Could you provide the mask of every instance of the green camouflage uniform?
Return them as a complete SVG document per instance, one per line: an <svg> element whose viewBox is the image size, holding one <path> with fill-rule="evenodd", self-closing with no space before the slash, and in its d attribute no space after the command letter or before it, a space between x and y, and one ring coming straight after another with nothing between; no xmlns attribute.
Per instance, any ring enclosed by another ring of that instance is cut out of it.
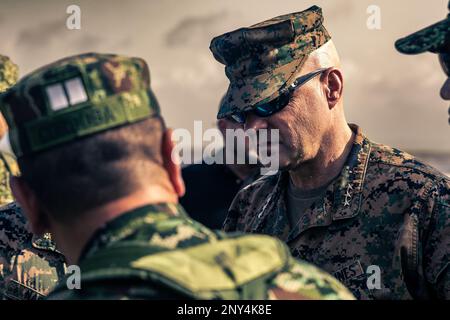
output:
<svg viewBox="0 0 450 320"><path fill-rule="evenodd" d="M288 172L281 172L276 175L262 178L239 192L232 204L224 227L225 231L240 231L273 235L286 242L294 256L314 264L332 274L346 285L358 299L372 299L450 298L450 270L449 263L450 241L450 179L406 153L371 141L364 136L356 126L351 126L357 135L350 154L338 179L329 186L325 197L304 213L297 227L291 230L286 210L285 194L288 180ZM366 283L371 272L367 273L369 266L378 266L381 271L381 288L369 290Z"/></svg>
<svg viewBox="0 0 450 320"><path fill-rule="evenodd" d="M56 249L49 234L40 237L34 236L31 232L24 216L19 207L14 202L8 205L0 208L0 293L4 299L25 300L42 298L50 292L56 285L58 281L64 277L65 271L64 257Z"/></svg>
<svg viewBox="0 0 450 320"><path fill-rule="evenodd" d="M49 234L42 237L33 236L19 207L14 203L9 184L10 173L17 173L18 169L14 158L8 154L1 152L0 157L0 299L37 299L46 295L56 284L58 280L64 276L64 260L61 254L57 252ZM0 92L4 91L17 81L18 69L7 57L0 56Z"/></svg>
<svg viewBox="0 0 450 320"><path fill-rule="evenodd" d="M238 231L276 236L287 243L294 256L314 264L337 277L360 299L450 298L449 252L450 246L450 179L401 151L372 142L363 135L358 127L353 125L352 129L357 137L339 178L328 187L325 197L304 213L295 227L291 228L287 214L285 195L289 181L287 172L279 172L275 175L263 177L239 192L233 202L224 226L225 231ZM323 20L321 9L315 6L307 10L274 18L247 28L241 28L214 38L210 47L216 59L225 66L225 72L231 83L218 114L218 118L230 116L234 113L255 110L259 105L272 101L279 96L279 92L290 86L301 72L301 67L308 54L331 39L322 24ZM377 283L378 270L381 277Z"/></svg>
<svg viewBox="0 0 450 320"><path fill-rule="evenodd" d="M146 206L121 215L97 231L85 248L80 261L81 275L81 290L69 290L67 285L70 275L49 298L58 299L176 298L181 297L204 299L218 298L329 299L353 299L352 294L336 280L304 262L295 262L282 242L266 236L238 236L230 237L213 232L189 219L181 208L172 204L159 204ZM32 73L21 81L0 98L0 108L10 127L10 139L12 147L18 157L32 155L101 132L149 118L159 114L159 106L150 88L149 68L142 59L114 55L89 53L61 60Z"/></svg>
<svg viewBox="0 0 450 320"><path fill-rule="evenodd" d="M81 290L68 290L63 281L59 287L50 295L51 299L169 299L177 298L222 299L352 299L351 295L339 282L311 265L288 258L280 266L270 262L277 260L272 247L260 247L265 240L262 236L245 236L254 242L254 246L249 249L241 242L243 238L236 235L234 237L212 231L189 218L180 205L160 204L146 206L132 211L110 222L104 227L96 232L85 248L79 261L82 279ZM227 241L237 241L232 248L237 251L237 257L222 247L210 252L214 245L218 246ZM259 281L252 276L258 273L266 278L260 285L258 290L251 288L241 293L236 289L249 287ZM149 251L144 255L140 252L132 255L132 248L144 248ZM120 249L109 255L104 253L110 251L112 247ZM246 255L246 250L252 249L251 254ZM284 244L278 242L279 247L284 249Z"/></svg>

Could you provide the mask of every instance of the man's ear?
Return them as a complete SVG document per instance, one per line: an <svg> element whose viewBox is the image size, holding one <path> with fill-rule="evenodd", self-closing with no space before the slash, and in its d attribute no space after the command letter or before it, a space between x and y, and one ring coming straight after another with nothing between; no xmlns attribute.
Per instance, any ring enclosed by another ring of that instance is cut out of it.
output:
<svg viewBox="0 0 450 320"><path fill-rule="evenodd" d="M339 69L335 68L330 68L324 72L322 78L326 86L325 88L325 92L329 107L331 109L338 103L342 96L343 88L343 77L342 73Z"/></svg>
<svg viewBox="0 0 450 320"><path fill-rule="evenodd" d="M10 186L14 197L17 201L22 209L22 210L27 218L31 228L31 230L34 234L41 235L49 231L49 222L47 216L45 215L39 200L34 193L23 179L19 177L12 176L10 179Z"/></svg>
<svg viewBox="0 0 450 320"><path fill-rule="evenodd" d="M168 129L163 133L162 146L162 151L163 165L169 176L171 182L178 196L181 197L185 194L185 187L184 182L182 178L180 162L177 154L173 152L174 148L174 143L172 140L172 129Z"/></svg>

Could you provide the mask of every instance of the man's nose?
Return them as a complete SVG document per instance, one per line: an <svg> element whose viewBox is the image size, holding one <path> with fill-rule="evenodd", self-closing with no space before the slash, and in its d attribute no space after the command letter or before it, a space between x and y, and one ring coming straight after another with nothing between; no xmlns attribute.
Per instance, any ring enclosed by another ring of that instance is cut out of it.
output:
<svg viewBox="0 0 450 320"><path fill-rule="evenodd" d="M247 115L245 124L244 125L244 130L253 129L257 131L257 130L262 129L267 129L268 127L266 119L257 116L250 112Z"/></svg>
<svg viewBox="0 0 450 320"><path fill-rule="evenodd" d="M448 78L442 87L440 93L441 97L445 100L450 100L450 78Z"/></svg>

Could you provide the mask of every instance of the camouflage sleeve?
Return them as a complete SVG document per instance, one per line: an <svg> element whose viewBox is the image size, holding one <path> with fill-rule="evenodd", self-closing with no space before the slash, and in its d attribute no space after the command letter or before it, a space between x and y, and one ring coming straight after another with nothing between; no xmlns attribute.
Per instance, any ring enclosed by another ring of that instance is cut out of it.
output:
<svg viewBox="0 0 450 320"><path fill-rule="evenodd" d="M276 300L356 300L349 290L336 279L330 275L310 264L302 261L293 261L291 268L288 271L278 274L273 281L270 289L269 287L269 299Z"/></svg>
<svg viewBox="0 0 450 320"><path fill-rule="evenodd" d="M426 242L424 248L424 263L425 275L433 290L433 294L440 299L450 299L450 265L449 261L450 243L450 181L446 180L440 185L433 208L432 220L426 234Z"/></svg>
<svg viewBox="0 0 450 320"><path fill-rule="evenodd" d="M33 236L29 230L24 217L19 207L14 203L0 208L0 299L14 299L21 300L38 299L44 297L56 284L64 275L65 269L64 258L56 249L48 235L42 238Z"/></svg>

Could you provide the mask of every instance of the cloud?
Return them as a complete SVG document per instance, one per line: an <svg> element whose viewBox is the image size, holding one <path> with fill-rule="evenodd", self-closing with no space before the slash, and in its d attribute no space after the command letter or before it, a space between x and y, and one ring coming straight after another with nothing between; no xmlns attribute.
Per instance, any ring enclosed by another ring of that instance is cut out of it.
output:
<svg viewBox="0 0 450 320"><path fill-rule="evenodd" d="M99 46L100 43L101 45L102 40L101 38L95 35L86 34L84 35L78 39L77 44L77 46L81 49L85 50L91 48L95 48Z"/></svg>
<svg viewBox="0 0 450 320"><path fill-rule="evenodd" d="M353 12L355 8L354 7L354 3L351 1L340 1L336 2L333 2L333 5L328 8L323 10L323 12L325 23L328 21L334 20L338 20L347 19Z"/></svg>
<svg viewBox="0 0 450 320"><path fill-rule="evenodd" d="M129 37L120 38L100 36L96 34L89 33L83 30L67 30L65 20L53 20L44 22L36 26L33 26L22 30L18 33L16 41L18 47L27 47L35 49L37 48L41 48L41 50L49 50L49 48L57 48L69 46L71 49L81 51L92 51L101 50L105 47L110 48L120 48L131 45L132 41Z"/></svg>
<svg viewBox="0 0 450 320"><path fill-rule="evenodd" d="M186 17L175 25L166 35L165 42L168 47L196 46L200 44L207 43L215 36L219 33L220 28L223 24L223 21L229 16L227 11L220 11L206 16Z"/></svg>
<svg viewBox="0 0 450 320"><path fill-rule="evenodd" d="M65 31L67 31L66 26L65 20L61 19L57 19L59 20L48 21L32 27L23 30L19 32L17 39L18 45L26 45L31 47L36 46L46 46L54 39L60 38Z"/></svg>

